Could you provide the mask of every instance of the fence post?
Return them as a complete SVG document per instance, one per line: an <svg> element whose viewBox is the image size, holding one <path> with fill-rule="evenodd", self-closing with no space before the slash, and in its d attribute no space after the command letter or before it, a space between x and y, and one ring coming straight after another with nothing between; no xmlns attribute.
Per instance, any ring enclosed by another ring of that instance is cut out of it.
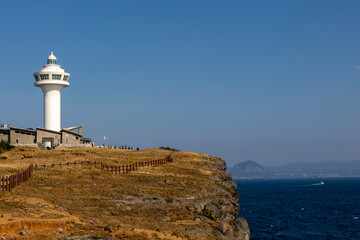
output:
<svg viewBox="0 0 360 240"><path fill-rule="evenodd" d="M7 179L8 191L11 191L11 182L10 177L7 177Z"/></svg>
<svg viewBox="0 0 360 240"><path fill-rule="evenodd" d="M35 171L39 170L37 168L37 163L35 166Z"/></svg>
<svg viewBox="0 0 360 240"><path fill-rule="evenodd" d="M74 165L77 166L77 161L76 162L75 160Z"/></svg>
<svg viewBox="0 0 360 240"><path fill-rule="evenodd" d="M44 164L44 171L46 171L46 164Z"/></svg>

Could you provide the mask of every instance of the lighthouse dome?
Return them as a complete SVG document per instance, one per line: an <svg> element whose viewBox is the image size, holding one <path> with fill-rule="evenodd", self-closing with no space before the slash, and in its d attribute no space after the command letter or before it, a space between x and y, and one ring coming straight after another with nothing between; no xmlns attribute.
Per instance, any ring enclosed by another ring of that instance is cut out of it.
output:
<svg viewBox="0 0 360 240"><path fill-rule="evenodd" d="M47 59L47 64L57 64L57 58L53 55L53 51L51 51L51 53L49 57Z"/></svg>

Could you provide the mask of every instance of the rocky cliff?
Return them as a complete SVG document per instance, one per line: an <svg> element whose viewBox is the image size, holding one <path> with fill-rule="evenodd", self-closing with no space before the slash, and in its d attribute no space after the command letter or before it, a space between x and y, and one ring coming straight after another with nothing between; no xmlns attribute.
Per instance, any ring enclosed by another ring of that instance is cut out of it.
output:
<svg viewBox="0 0 360 240"><path fill-rule="evenodd" d="M230 174L225 173L226 165L222 159L202 154L182 151L174 152L164 149L150 149L142 151L134 151L115 149L61 149L50 151L31 148L16 148L5 153L6 160L0 162L0 173L13 172L35 162L49 164L55 161L78 160L95 160L114 165L161 158L172 154L173 162L154 167L147 167L125 174L111 174L100 169L92 167L70 166L54 167L38 172L27 182L13 189L11 193L1 193L2 205L0 223L0 233L6 234L7 239L22 239L98 239L89 237L78 238L74 236L100 236L106 239L249 239L250 234L246 219L237 218L239 207L237 203L239 195Z"/></svg>

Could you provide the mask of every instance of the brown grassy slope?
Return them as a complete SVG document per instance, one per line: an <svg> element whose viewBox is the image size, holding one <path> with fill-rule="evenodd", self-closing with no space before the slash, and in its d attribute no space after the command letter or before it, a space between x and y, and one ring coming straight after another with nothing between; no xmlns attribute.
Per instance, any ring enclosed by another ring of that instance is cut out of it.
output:
<svg viewBox="0 0 360 240"><path fill-rule="evenodd" d="M217 173L207 166L214 164L207 155L187 152L177 152L172 155L174 162L155 167L148 167L123 175L114 175L93 167L86 166L56 167L37 172L29 181L20 185L10 192L0 192L0 232L17 239L56 239L66 235L89 235L108 236L117 239L202 239L217 238L212 234L214 221L186 207L187 199L209 198L216 195L217 189L222 187L209 180L209 176ZM30 163L47 164L71 161L101 161L107 164L120 164L166 157L172 151L157 149L150 149L142 151L135 151L115 149L68 149L46 150L22 147L17 147L12 150L1 155L8 158L0 161L0 175L10 174L25 169ZM65 231L60 234L55 231L60 227ZM22 229L27 233L20 237L19 233ZM179 204L173 200L180 199L184 204ZM27 156L23 160L20 156Z"/></svg>

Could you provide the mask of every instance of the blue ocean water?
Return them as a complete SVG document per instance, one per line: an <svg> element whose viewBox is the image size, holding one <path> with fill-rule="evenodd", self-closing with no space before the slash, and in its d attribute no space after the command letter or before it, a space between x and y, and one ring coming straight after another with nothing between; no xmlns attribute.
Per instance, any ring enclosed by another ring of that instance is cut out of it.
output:
<svg viewBox="0 0 360 240"><path fill-rule="evenodd" d="M318 239L360 239L360 178L334 179L297 179L275 180L241 180L237 181L238 189L240 195L239 202L240 207L239 216L247 219L251 233L251 239ZM325 184L319 185L322 180Z"/></svg>

